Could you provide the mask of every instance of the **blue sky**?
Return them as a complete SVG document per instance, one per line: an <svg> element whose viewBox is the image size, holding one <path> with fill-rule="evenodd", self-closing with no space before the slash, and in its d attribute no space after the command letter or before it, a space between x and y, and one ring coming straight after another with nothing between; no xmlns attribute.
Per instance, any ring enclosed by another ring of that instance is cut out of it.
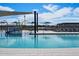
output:
<svg viewBox="0 0 79 59"><path fill-rule="evenodd" d="M45 5L51 4L54 5L59 5L61 7L59 8L66 7L73 7L74 8L79 7L79 3L0 3L1 6L5 6L10 7L16 10L17 11L32 11L34 9L41 9L40 12L44 12L48 10L43 9L42 6Z"/></svg>
<svg viewBox="0 0 79 59"><path fill-rule="evenodd" d="M19 11L23 12L26 11L30 11L37 10L39 14L39 21L41 22L48 21L53 23L51 24L55 24L63 22L79 22L79 3L0 3L0 10L7 11ZM26 19L28 18L27 22L28 21L33 21L33 15L27 15L28 17ZM13 16L11 17L10 18L8 21L12 20L13 22L13 20L16 21L16 18L15 20ZM22 14L21 16L19 16L17 17L23 18Z"/></svg>

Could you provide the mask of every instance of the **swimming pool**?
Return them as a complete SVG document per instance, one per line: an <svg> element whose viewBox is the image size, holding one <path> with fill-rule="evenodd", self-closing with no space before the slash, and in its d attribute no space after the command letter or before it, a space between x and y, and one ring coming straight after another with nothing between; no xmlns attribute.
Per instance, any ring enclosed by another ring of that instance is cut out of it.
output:
<svg viewBox="0 0 79 59"><path fill-rule="evenodd" d="M0 48L78 48L79 46L79 35L37 35L35 38L34 35L30 35L26 33L23 33L21 37L21 35L5 35L5 33L0 33Z"/></svg>

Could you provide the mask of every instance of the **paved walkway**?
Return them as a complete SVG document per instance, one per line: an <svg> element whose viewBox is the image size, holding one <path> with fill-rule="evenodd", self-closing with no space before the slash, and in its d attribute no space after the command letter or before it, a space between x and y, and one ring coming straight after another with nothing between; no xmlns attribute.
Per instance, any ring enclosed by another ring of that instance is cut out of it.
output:
<svg viewBox="0 0 79 59"><path fill-rule="evenodd" d="M73 34L78 35L79 35L79 32L60 32L48 31L39 31L35 34L40 35L44 35L42 34L47 35L67 35L65 34L69 35L67 34L72 35L70 34L75 35ZM29 34L34 34L34 31L33 31Z"/></svg>
<svg viewBox="0 0 79 59"><path fill-rule="evenodd" d="M0 48L0 56L79 56L79 48L43 48L45 49L41 48L36 48L38 49L34 48Z"/></svg>

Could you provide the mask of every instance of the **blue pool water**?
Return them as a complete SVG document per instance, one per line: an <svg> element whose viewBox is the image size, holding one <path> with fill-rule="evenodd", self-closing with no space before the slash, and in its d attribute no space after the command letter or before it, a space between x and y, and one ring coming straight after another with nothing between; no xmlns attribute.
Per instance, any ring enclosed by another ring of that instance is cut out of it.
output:
<svg viewBox="0 0 79 59"><path fill-rule="evenodd" d="M16 36L12 35L5 35L4 33L0 33L0 48L78 48L79 46L79 35L37 35L35 38L34 35L23 34L22 36L20 35L14 35Z"/></svg>

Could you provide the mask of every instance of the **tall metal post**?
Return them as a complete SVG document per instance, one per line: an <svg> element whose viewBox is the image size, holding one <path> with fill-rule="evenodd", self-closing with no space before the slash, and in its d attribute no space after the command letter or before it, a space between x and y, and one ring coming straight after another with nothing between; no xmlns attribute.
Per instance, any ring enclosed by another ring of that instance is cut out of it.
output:
<svg viewBox="0 0 79 59"><path fill-rule="evenodd" d="M38 12L37 15L37 23L36 21L37 25L37 33L38 31Z"/></svg>
<svg viewBox="0 0 79 59"><path fill-rule="evenodd" d="M37 21L38 16L36 11L34 11L34 39L35 37L34 42L34 47L36 48L38 44L38 35L36 35L37 28L38 24L37 26L38 19Z"/></svg>
<svg viewBox="0 0 79 59"><path fill-rule="evenodd" d="M34 11L34 35L36 35L36 11Z"/></svg>

